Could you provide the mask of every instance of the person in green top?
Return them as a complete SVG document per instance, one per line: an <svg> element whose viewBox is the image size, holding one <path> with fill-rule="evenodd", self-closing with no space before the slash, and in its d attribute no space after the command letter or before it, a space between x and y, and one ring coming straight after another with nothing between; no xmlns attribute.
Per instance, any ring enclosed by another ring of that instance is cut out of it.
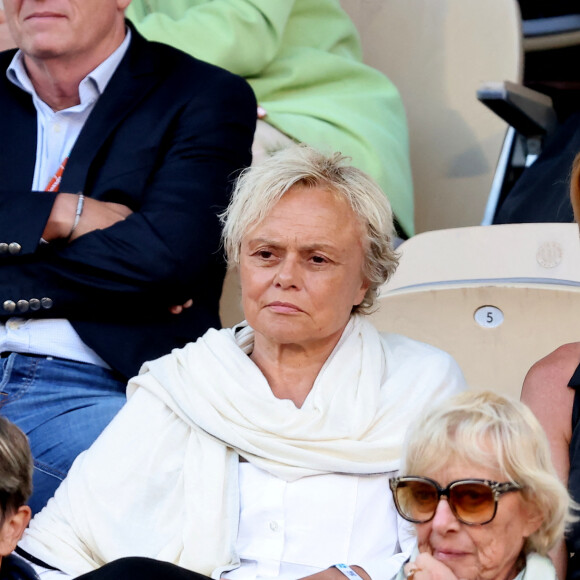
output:
<svg viewBox="0 0 580 580"><path fill-rule="evenodd" d="M360 40L353 24L336 0L133 0L127 11L127 16L147 39L168 43L198 58L215 64L246 78L256 95L262 120L257 134L258 140L264 129L275 129L282 139L292 139L326 151L337 150L352 158L352 163L375 178L391 202L402 234L413 235L413 198L406 119L403 105L396 87L380 72L362 63Z"/></svg>

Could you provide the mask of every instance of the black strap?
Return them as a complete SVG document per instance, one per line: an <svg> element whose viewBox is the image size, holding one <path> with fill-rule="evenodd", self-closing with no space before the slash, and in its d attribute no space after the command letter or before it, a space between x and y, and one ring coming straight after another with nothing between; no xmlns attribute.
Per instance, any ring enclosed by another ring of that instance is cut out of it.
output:
<svg viewBox="0 0 580 580"><path fill-rule="evenodd" d="M30 554L19 546L16 546L15 552L23 558L32 563L50 570L61 571L61 570L46 563L40 559Z"/></svg>
<svg viewBox="0 0 580 580"><path fill-rule="evenodd" d="M568 384L569 387L573 388L580 387L580 365L579 365L572 376Z"/></svg>

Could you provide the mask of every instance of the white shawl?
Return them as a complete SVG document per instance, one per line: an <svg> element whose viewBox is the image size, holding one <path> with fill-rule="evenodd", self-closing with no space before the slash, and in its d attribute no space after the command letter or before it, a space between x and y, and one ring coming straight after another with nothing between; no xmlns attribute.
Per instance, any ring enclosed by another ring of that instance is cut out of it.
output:
<svg viewBox="0 0 580 580"><path fill-rule="evenodd" d="M140 375L129 382L129 402L92 447L78 458L67 478L43 512L35 518L21 545L26 551L71 574L78 575L122 556L141 555L166 560L208 575L239 564L235 551L239 509L237 473L238 455L278 477L291 481L309 475L331 472L359 474L381 473L397 469L405 430L426 404L465 388L460 370L451 358L437 349L397 335L380 335L366 319L354 315L316 380L312 390L299 410L291 401L275 398L264 376L248 356L253 347L253 330L245 325L240 329L210 330L196 342L143 366Z"/></svg>

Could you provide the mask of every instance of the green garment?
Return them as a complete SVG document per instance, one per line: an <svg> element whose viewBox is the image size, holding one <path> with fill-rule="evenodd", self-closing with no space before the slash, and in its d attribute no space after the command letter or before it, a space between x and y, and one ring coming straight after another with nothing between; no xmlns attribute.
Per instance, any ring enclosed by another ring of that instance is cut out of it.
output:
<svg viewBox="0 0 580 580"><path fill-rule="evenodd" d="M384 75L362 63L360 43L355 27L341 8L338 0L133 0L126 14L147 39L169 43L201 59L218 65L246 78L253 89L259 103L268 112L264 120L291 137L325 151L337 150L351 157L353 164L373 176L388 196L400 224L409 236L413 233L413 199L405 113L398 91Z"/></svg>

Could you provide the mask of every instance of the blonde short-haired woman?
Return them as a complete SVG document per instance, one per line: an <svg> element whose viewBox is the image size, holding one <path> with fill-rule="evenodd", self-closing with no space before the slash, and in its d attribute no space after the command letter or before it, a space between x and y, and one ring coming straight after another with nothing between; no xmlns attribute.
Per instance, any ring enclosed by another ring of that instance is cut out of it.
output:
<svg viewBox="0 0 580 580"><path fill-rule="evenodd" d="M349 565L364 579L393 577L413 544L408 524L398 517L387 487L398 466L404 433L422 409L465 388L461 372L450 356L432 347L398 335L380 334L363 315L372 305L378 286L393 272L397 259L392 249L393 225L389 204L375 182L339 155L323 155L307 147L294 146L249 169L238 183L225 218L224 237L229 261L239 267L245 321L231 329L211 330L194 343L146 365L129 384L127 405L89 451L80 457L48 506L34 519L21 545L26 552L73 577L119 558L143 555L211 576L239 580L266 576L287 580L308 577L324 580L344 577L337 564Z"/></svg>

